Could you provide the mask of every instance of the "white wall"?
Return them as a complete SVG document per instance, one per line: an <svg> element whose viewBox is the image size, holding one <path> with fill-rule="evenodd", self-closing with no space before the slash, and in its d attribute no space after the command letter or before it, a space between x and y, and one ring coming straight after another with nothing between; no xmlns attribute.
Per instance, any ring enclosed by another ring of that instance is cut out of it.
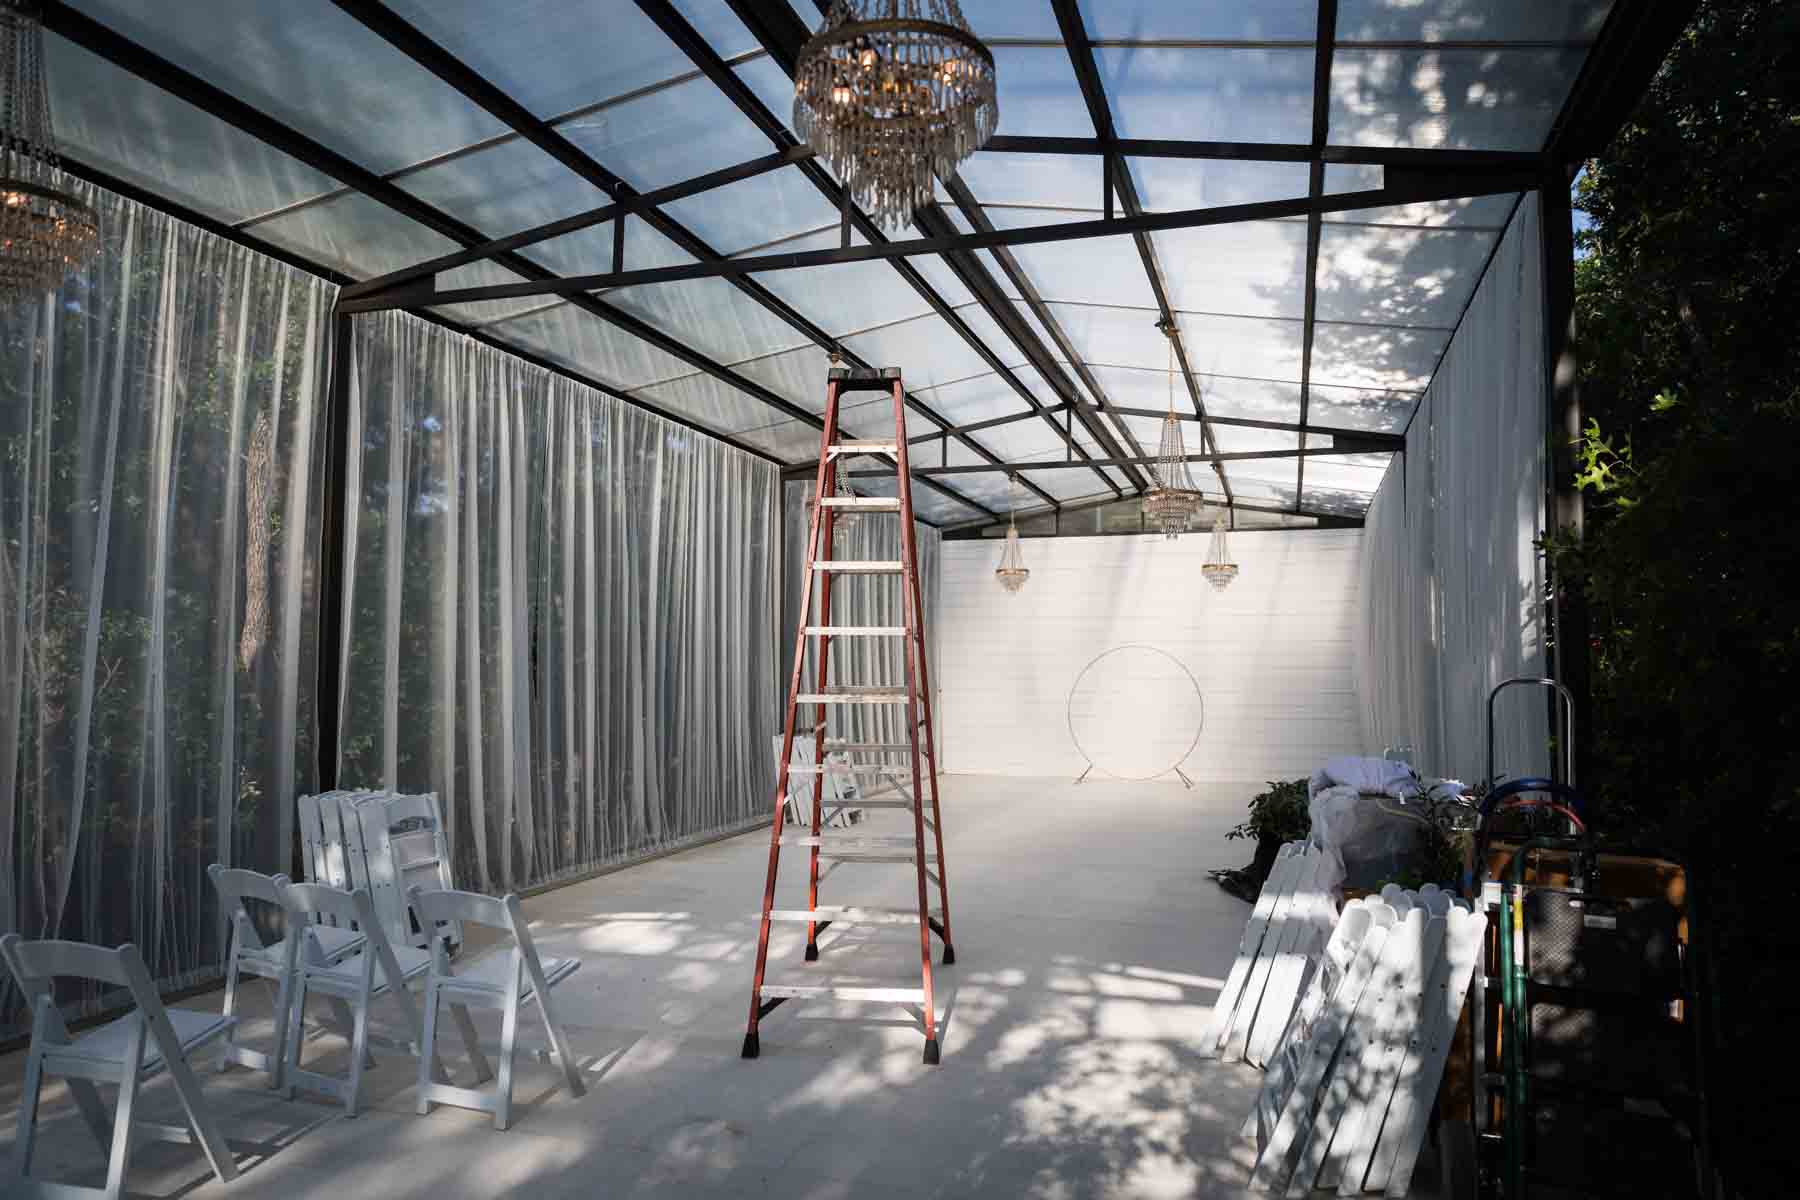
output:
<svg viewBox="0 0 1800 1200"><path fill-rule="evenodd" d="M1331 754L1357 752L1361 739L1351 661L1361 530L1243 532L1232 536L1232 549L1242 573L1225 593L1216 593L1199 575L1209 539L1199 532L1174 541L1136 536L1025 539L1024 548L1031 579L1018 595L1007 594L992 577L1001 548L997 542L945 541L942 548L938 642L938 734L946 771L1075 778L1087 765L1071 739L1067 716L1070 690L1091 660L1116 646L1138 642L1166 650L1194 675L1204 700L1204 731L1182 768L1191 778L1250 781L1305 776ZM1114 656L1109 665L1136 658L1144 669L1135 680L1101 667L1114 686L1083 725L1084 737L1124 766L1153 760L1169 744L1171 761L1191 736L1191 684L1147 655Z"/></svg>

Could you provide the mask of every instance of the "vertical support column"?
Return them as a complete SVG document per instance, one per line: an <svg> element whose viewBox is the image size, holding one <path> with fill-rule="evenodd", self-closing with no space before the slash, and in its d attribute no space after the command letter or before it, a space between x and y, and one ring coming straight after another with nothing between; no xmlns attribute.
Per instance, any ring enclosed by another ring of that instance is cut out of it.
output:
<svg viewBox="0 0 1800 1200"><path fill-rule="evenodd" d="M330 383L326 397L325 452L317 593L316 707L317 721L316 769L319 789L326 791L337 789L342 723L343 634L346 626L345 583L352 565L345 561L346 527L354 504L346 492L350 454L357 431L351 429L350 378L352 352L352 317L339 311L333 315L333 335ZM295 878L302 878L297 824L291 854Z"/></svg>
<svg viewBox="0 0 1800 1200"><path fill-rule="evenodd" d="M1565 170L1549 171L1540 187L1540 234L1545 311L1546 465L1546 530L1579 539L1583 531L1583 500L1574 483L1582 420L1578 381L1579 370L1574 311L1574 270L1570 181ZM1558 577L1547 564L1552 650L1549 666L1551 675L1569 688L1581 720L1587 718L1591 693L1589 675L1589 621L1585 600L1579 590ZM1591 778L1584 745L1576 743L1574 758L1577 779ZM1563 736L1557 719L1555 692L1549 694L1552 736ZM1563 754L1551 754L1552 772L1560 779Z"/></svg>

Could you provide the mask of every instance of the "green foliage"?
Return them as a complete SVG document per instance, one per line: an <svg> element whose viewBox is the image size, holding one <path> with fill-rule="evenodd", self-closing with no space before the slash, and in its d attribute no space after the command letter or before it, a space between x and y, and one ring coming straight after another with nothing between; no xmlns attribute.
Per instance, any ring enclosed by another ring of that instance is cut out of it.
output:
<svg viewBox="0 0 1800 1200"><path fill-rule="evenodd" d="M1249 819L1226 833L1227 839L1272 839L1278 842L1303 840L1310 832L1310 817L1308 807L1308 780L1301 779L1289 781L1268 781L1269 790L1255 796L1249 803Z"/></svg>
<svg viewBox="0 0 1800 1200"><path fill-rule="evenodd" d="M1791 856L1800 828L1800 613L1790 591L1800 572L1800 540L1794 533L1794 463L1800 460L1800 341L1791 334L1800 285L1800 6L1768 0L1707 0L1616 139L1583 174L1576 200L1592 224L1577 235L1576 310L1585 432L1577 444L1577 482L1589 500L1584 540L1553 539L1546 545L1559 576L1580 589L1589 610L1591 701L1583 736L1592 759L1585 783L1601 835L1623 843L1668 849L1697 865L1716 939L1713 1007L1720 1019L1720 1062L1749 1062L1790 1028L1779 965L1800 953L1788 924L1770 918L1800 902ZM1770 1077L1759 1072L1753 1086L1712 1086L1724 1105L1713 1122L1752 1148L1782 1136ZM1779 1194L1786 1183L1755 1184L1738 1179L1742 1194ZM1746 1169L1759 1156L1748 1149L1736 1156Z"/></svg>

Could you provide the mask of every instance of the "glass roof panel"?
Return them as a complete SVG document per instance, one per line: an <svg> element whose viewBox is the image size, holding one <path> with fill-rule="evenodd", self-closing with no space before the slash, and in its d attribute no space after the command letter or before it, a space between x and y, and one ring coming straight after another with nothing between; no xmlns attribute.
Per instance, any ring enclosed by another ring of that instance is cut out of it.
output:
<svg viewBox="0 0 1800 1200"><path fill-rule="evenodd" d="M493 336L519 345L547 359L559 363L615 389L623 390L695 372L691 365L652 346L616 326L569 304L560 304L498 323L487 330Z"/></svg>
<svg viewBox="0 0 1800 1200"><path fill-rule="evenodd" d="M664 211L721 253L728 255L835 223L839 214L796 167L786 167L664 205Z"/></svg>
<svg viewBox="0 0 1800 1200"><path fill-rule="evenodd" d="M759 273L753 278L834 337L929 313L930 305L890 264L879 260ZM835 229L784 243L780 250L797 252L836 247L840 242L840 233Z"/></svg>
<svg viewBox="0 0 1800 1200"><path fill-rule="evenodd" d="M1060 41L1061 33L1054 10L1049 3L1022 3L1018 0L963 0L960 7L973 32L982 39L1013 38Z"/></svg>
<svg viewBox="0 0 1800 1200"><path fill-rule="evenodd" d="M1172 307L1179 310L1300 319L1304 314L1307 226L1303 220L1251 222L1163 231L1152 234Z"/></svg>
<svg viewBox="0 0 1800 1200"><path fill-rule="evenodd" d="M606 273L612 270L614 240L613 223L608 222L521 248L520 254L563 276ZM691 263L693 258L641 219L627 218L625 226L625 266L630 270Z"/></svg>
<svg viewBox="0 0 1800 1200"><path fill-rule="evenodd" d="M1273 451L1292 451L1299 449L1299 436L1297 432L1270 430L1239 426L1213 425L1212 432L1218 449L1222 454Z"/></svg>
<svg viewBox="0 0 1800 1200"><path fill-rule="evenodd" d="M1206 410L1211 415L1297 423L1300 416L1300 389L1297 383L1228 376L1211 375L1198 377Z"/></svg>
<svg viewBox="0 0 1800 1200"><path fill-rule="evenodd" d="M1405 428L1417 402L1417 394L1376 391L1323 385L1314 381L1309 390L1308 423L1374 432L1401 432Z"/></svg>
<svg viewBox="0 0 1800 1200"><path fill-rule="evenodd" d="M733 364L732 371L761 384L790 402L816 413L822 413L825 406L826 373L830 365L826 352L812 345L788 352L753 359ZM815 451L818 439L816 429L813 438Z"/></svg>
<svg viewBox="0 0 1800 1200"><path fill-rule="evenodd" d="M57 138L64 156L73 162L84 163L215 218L236 222L334 189L336 181L53 34L45 37L46 66Z"/></svg>
<svg viewBox="0 0 1800 1200"><path fill-rule="evenodd" d="M972 293L963 284L943 258L937 255L910 256L906 261L923 276L945 302L954 307L969 303L973 298Z"/></svg>
<svg viewBox="0 0 1800 1200"><path fill-rule="evenodd" d="M359 192L349 192L318 204L309 205L255 225L254 232L258 237L357 278L371 277L460 249L458 244Z"/></svg>
<svg viewBox="0 0 1800 1200"><path fill-rule="evenodd" d="M731 434L734 439L762 450L788 463L815 461L819 446L819 430L798 420L787 420L751 429L741 430Z"/></svg>
<svg viewBox="0 0 1800 1200"><path fill-rule="evenodd" d="M792 132L792 108L794 100L794 82L773 59L765 55L736 66L734 71L771 113ZM769 146L765 137L764 144Z"/></svg>
<svg viewBox="0 0 1800 1200"><path fill-rule="evenodd" d="M1288 507L1292 506L1298 491L1298 459L1280 459L1257 461L1243 461L1225 464L1226 475L1235 499L1255 504Z"/></svg>
<svg viewBox="0 0 1800 1200"><path fill-rule="evenodd" d="M757 51L760 47L755 37L734 14L725 0L673 0L673 6L683 16L720 56L728 59L744 53Z"/></svg>
<svg viewBox="0 0 1800 1200"><path fill-rule="evenodd" d="M1084 0L1082 8L1088 33L1093 39L1159 40L1201 39L1266 40L1313 40L1317 26L1317 4L1312 0L1260 0L1253 4L1238 0Z"/></svg>
<svg viewBox="0 0 1800 1200"><path fill-rule="evenodd" d="M1377 326L1344 325L1318 321L1315 330L1311 374L1313 382L1402 391L1420 391L1428 384L1450 336L1449 332Z"/></svg>
<svg viewBox="0 0 1800 1200"><path fill-rule="evenodd" d="M1497 234L1352 225L1324 224L1321 229L1317 284L1317 316L1319 320L1452 328L1474 288Z"/></svg>
<svg viewBox="0 0 1800 1200"><path fill-rule="evenodd" d="M995 59L999 113L997 132L1005 135L1094 137L1096 132L1065 48L1000 46L991 48Z"/></svg>
<svg viewBox="0 0 1800 1200"><path fill-rule="evenodd" d="M612 5L605 11L603 36L597 37L594 11L559 0L530 0L497 6L489 0L388 0L391 9L538 116L546 119L693 71L691 61L632 5Z"/></svg>
<svg viewBox="0 0 1800 1200"><path fill-rule="evenodd" d="M991 371L986 361L941 317L931 314L842 339L845 346L875 366L902 366L908 388L917 390ZM955 311L973 327L978 336L994 332L984 314L970 305ZM987 339L987 346L1009 366L1017 364L1021 358L1003 336Z"/></svg>
<svg viewBox="0 0 1800 1200"><path fill-rule="evenodd" d="M632 390L633 397L662 410L679 414L721 431L732 432L766 426L774 410L760 400L710 375L697 373ZM817 446L816 437L810 449L802 452L809 458Z"/></svg>
<svg viewBox="0 0 1800 1200"><path fill-rule="evenodd" d="M1345 211L1324 215L1325 223L1390 224L1440 228L1501 229L1506 225L1518 198L1516 192L1494 195ZM1381 168L1364 165L1330 163L1325 166L1324 189L1327 194L1382 187Z"/></svg>
<svg viewBox="0 0 1800 1200"><path fill-rule="evenodd" d="M1340 48L1332 58L1330 138L1332 144L1525 151L1539 151L1585 57L1585 51L1549 49L1497 50L1486 49L1356 50Z"/></svg>
<svg viewBox="0 0 1800 1200"><path fill-rule="evenodd" d="M624 288L606 293L605 301L637 317L693 349L723 364L795 348L808 342L807 337L723 278L711 277Z"/></svg>
<svg viewBox="0 0 1800 1200"><path fill-rule="evenodd" d="M441 209L491 237L503 236L609 203L609 196L530 143L518 138L399 177L394 181L409 193Z"/></svg>
<svg viewBox="0 0 1800 1200"><path fill-rule="evenodd" d="M1120 305L1153 308L1156 300L1133 238L1124 235L1040 245L1019 245L1011 250L1044 300ZM996 228L1006 229L1059 224L1093 219L1094 214L1061 210L987 207L984 211ZM1010 294L1016 294L1009 281L1002 281Z"/></svg>
<svg viewBox="0 0 1800 1200"><path fill-rule="evenodd" d="M1339 41L1508 41L1591 40L1597 36L1612 5L1610 0L1487 0L1478 4L1463 0L1342 0L1337 11L1337 37Z"/></svg>
<svg viewBox="0 0 1800 1200"><path fill-rule="evenodd" d="M987 373L929 388L911 389L920 401L955 425L962 425L1021 412L1028 407L1011 384L996 372ZM1064 446L1062 439L1040 419L975 432L973 436L984 445L997 446L987 434L1004 435L1004 431L1037 429L1042 434L1031 444ZM1041 401L1048 391L1037 371L1028 366L1013 367L1013 374ZM1020 445L1020 439L1015 435L1008 445Z"/></svg>
<svg viewBox="0 0 1800 1200"><path fill-rule="evenodd" d="M504 132L501 124L327 0L287 0L283 3L243 3L238 0L196 0L175 20L162 6L134 0L77 0L75 6L139 45L205 79L274 118L372 170L385 173Z"/></svg>
<svg viewBox="0 0 1800 1200"><path fill-rule="evenodd" d="M771 149L767 137L707 79L701 78L643 95L560 125L558 131L601 164L641 191L665 186L745 161Z"/></svg>
<svg viewBox="0 0 1800 1200"><path fill-rule="evenodd" d="M1028 480L1061 501L1070 501L1100 494L1111 494L1111 489L1102 479L1107 473L1101 468L1070 467L1061 469L1021 472L1021 480ZM956 477L959 482L979 480L985 481L984 490L993 498L989 506L1003 512L1007 510L1007 476L1003 473L996 473ZM1023 457L1015 461L1060 462L1066 458L1066 450L1052 450ZM1021 485L1017 500L1022 508L1041 501ZM1130 489L1123 481L1119 481L1129 494Z"/></svg>
<svg viewBox="0 0 1800 1200"><path fill-rule="evenodd" d="M1262 378L1298 378L1302 341L1302 324L1298 322L1181 313L1177 316L1190 369L1197 373L1252 376Z"/></svg>
<svg viewBox="0 0 1800 1200"><path fill-rule="evenodd" d="M1095 49L1095 63L1108 96L1117 133L1124 138L1221 140L1274 143L1304 143L1310 139L1313 49L1231 49L1154 46L1102 47Z"/></svg>
<svg viewBox="0 0 1800 1200"><path fill-rule="evenodd" d="M1158 212L1243 204L1301 197L1308 195L1308 167L1305 163L1155 158L1130 158L1129 162L1144 210Z"/></svg>
<svg viewBox="0 0 1800 1200"><path fill-rule="evenodd" d="M1094 155L1027 154L979 152L969 158L959 170L959 176L981 204L1028 204L1068 209L1088 209L1097 217L1103 205L1103 157Z"/></svg>

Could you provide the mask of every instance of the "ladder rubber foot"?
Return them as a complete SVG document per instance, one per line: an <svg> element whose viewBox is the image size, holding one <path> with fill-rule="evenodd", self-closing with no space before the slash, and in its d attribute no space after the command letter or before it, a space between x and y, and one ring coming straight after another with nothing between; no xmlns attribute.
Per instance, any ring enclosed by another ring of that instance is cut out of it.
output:
<svg viewBox="0 0 1800 1200"><path fill-rule="evenodd" d="M759 1034L755 1032L746 1033L742 1049L741 1056L746 1059L757 1059L760 1054Z"/></svg>
<svg viewBox="0 0 1800 1200"><path fill-rule="evenodd" d="M940 1065L940 1049L938 1041L934 1038L926 1041L924 1046L923 1059L924 1065Z"/></svg>
<svg viewBox="0 0 1800 1200"><path fill-rule="evenodd" d="M954 965L956 961L956 957L953 945L946 944L943 949L942 962L943 965Z"/></svg>
<svg viewBox="0 0 1800 1200"><path fill-rule="evenodd" d="M808 943L805 950L804 956L804 960L808 962L813 962L818 960L819 956L819 950L816 943Z"/></svg>

